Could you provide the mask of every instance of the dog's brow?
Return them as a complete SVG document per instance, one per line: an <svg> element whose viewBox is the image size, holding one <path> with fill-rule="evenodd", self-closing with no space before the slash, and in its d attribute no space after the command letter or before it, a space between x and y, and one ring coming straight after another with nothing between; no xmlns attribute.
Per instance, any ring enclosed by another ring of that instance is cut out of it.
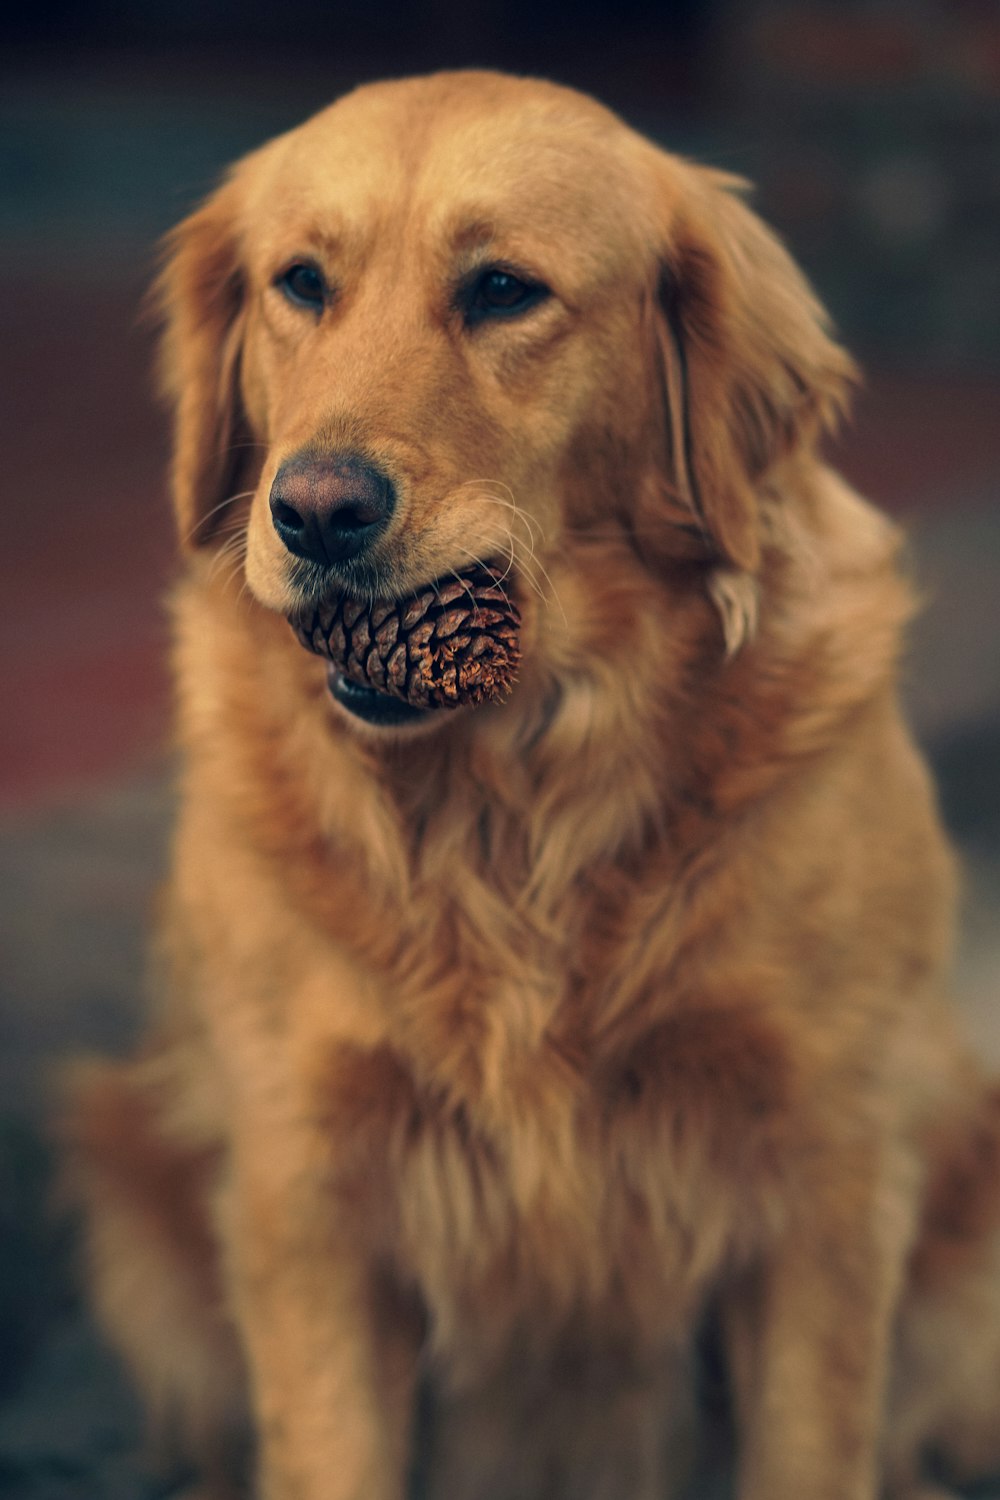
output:
<svg viewBox="0 0 1000 1500"><path fill-rule="evenodd" d="M498 225L494 216L481 213L473 215L464 213L454 215L451 220L448 236L451 246L458 251L465 251L481 249L492 244L498 238Z"/></svg>
<svg viewBox="0 0 1000 1500"><path fill-rule="evenodd" d="M473 213L456 213L445 222L444 239L448 254L460 266L468 270L489 260L506 260L533 263L536 257L528 227L522 218L498 213L477 212Z"/></svg>
<svg viewBox="0 0 1000 1500"><path fill-rule="evenodd" d="M328 214L321 220L313 219L298 236L303 243L326 255L335 255L343 251L351 238L350 232L341 217L336 214Z"/></svg>

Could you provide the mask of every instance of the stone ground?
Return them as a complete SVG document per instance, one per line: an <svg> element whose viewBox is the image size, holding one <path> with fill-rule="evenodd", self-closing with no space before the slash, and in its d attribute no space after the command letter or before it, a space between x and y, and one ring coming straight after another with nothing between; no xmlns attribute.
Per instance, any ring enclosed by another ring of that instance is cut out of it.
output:
<svg viewBox="0 0 1000 1500"><path fill-rule="evenodd" d="M152 1500L170 1489L149 1479L137 1459L138 1415L115 1362L101 1347L76 1298L65 1231L49 1212L50 1159L45 1135L51 1077L59 1058L82 1048L123 1050L138 1027L147 916L164 862L171 803L169 764L157 748L164 740L163 616L158 604L171 552L162 489L165 438L148 396L149 339L134 318L150 259L148 244L231 154L286 122L280 105L206 116L198 102L133 91L125 99L84 88L47 94L26 81L0 104L0 164L21 173L17 208L1 194L0 354L8 402L0 419L10 520L0 554L0 624L7 647L0 668L7 721L0 739L0 1248L0 1495L7 1500ZM906 675L912 717L939 775L946 817L964 857L967 881L956 988L976 1050L1000 1065L1000 638L998 618L1000 376L876 368L853 430L839 447L847 471L906 521L929 606L917 626Z"/></svg>

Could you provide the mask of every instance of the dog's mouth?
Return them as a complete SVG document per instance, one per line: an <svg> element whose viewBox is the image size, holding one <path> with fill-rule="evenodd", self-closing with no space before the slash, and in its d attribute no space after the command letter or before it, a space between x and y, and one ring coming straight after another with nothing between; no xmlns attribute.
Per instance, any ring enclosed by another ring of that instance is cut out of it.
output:
<svg viewBox="0 0 1000 1500"><path fill-rule="evenodd" d="M289 620L303 646L329 661L328 684L336 703L369 724L387 727L413 724L439 710L503 701L512 689L519 661L520 615L501 568L479 565L461 574L453 574L398 600L361 601L345 594L292 614Z"/></svg>
<svg viewBox="0 0 1000 1500"><path fill-rule="evenodd" d="M378 728L395 728L419 723L430 718L434 710L427 708L420 708L401 699L351 680L342 669L331 663L328 668L327 680L330 693L339 706L366 723Z"/></svg>

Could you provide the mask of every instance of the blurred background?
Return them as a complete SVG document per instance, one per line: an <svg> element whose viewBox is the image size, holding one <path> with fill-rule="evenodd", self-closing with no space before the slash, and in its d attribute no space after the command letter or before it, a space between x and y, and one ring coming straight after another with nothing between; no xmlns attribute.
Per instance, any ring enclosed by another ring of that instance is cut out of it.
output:
<svg viewBox="0 0 1000 1500"><path fill-rule="evenodd" d="M1000 7L995 0L661 0L378 0L51 0L7 11L0 64L0 377L5 529L0 550L2 715L0 754L0 1496L26 1500L134 1500L172 1492L144 1477L135 1457L137 1419L123 1381L78 1308L61 1233L47 1213L49 1162L43 1123L51 1060L80 1046L122 1049L134 1033L141 1003L144 927L164 859L171 801L163 598L173 569L164 481L168 437L151 378L152 334L140 315L160 235L203 195L229 160L365 79L450 66L489 66L548 76L595 93L664 144L754 179L759 210L785 234L866 370L867 382L834 456L850 477L906 524L926 602L905 670L911 717L940 777L945 815L964 855L967 878L958 986L976 1048L1000 1062L1000 505Z"/></svg>

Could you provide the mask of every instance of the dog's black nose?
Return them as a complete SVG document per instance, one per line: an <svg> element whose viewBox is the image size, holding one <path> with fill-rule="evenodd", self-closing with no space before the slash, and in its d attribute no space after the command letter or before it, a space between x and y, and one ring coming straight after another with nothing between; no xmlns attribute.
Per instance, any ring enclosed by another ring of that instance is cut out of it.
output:
<svg viewBox="0 0 1000 1500"><path fill-rule="evenodd" d="M288 550L297 556L328 567L354 558L367 549L385 527L395 507L395 492L390 479L373 466L354 454L306 455L295 456L280 467L271 486L270 505L274 528Z"/></svg>

